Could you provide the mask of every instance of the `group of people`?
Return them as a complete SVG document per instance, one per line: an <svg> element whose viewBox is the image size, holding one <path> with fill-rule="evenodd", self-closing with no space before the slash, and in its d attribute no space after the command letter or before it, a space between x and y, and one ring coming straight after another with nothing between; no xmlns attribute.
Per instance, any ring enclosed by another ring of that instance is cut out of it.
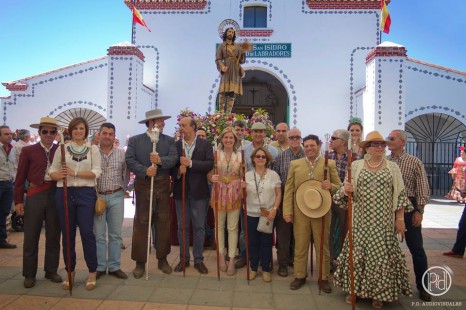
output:
<svg viewBox="0 0 466 310"><path fill-rule="evenodd" d="M279 277L288 277L288 267L293 266L294 278L289 289L296 290L305 285L308 274L309 246L315 246L320 289L327 293L332 293L332 284L348 292L347 302L353 302L352 293L358 298L371 298L373 307L379 308L386 302L397 300L400 294L411 295L406 262L398 241L405 239L412 255L417 287L421 299L427 301L431 299L423 284L423 276L427 269L427 259L423 246L421 227L425 205L429 202L429 187L422 162L404 151L407 135L403 130L393 130L386 139L376 130L362 139L362 123L354 118L346 129L337 129L329 137L324 156L320 137L310 134L303 137L300 130L281 123L276 126L276 141L267 145L265 124L258 122L251 125L252 141L244 141L245 123L240 120L223 130L214 148L191 117L181 118L179 131L182 138L177 140L163 133L166 119L171 118L156 109L147 112L140 123L146 125L148 131L130 138L126 152L114 146L116 128L112 123L102 123L98 145L88 143L89 128L85 119L77 117L67 126L72 140L59 146L53 143L59 128L54 118L44 117L31 128L37 128L41 139L39 143L22 147L16 172L10 129L6 126L0 126L0 141L2 145L0 172L0 187L2 214L0 225L0 248L15 248L6 239L4 219L13 198L17 213L24 216L23 274L25 287L34 287L38 265L38 244L44 220L46 229L45 278L62 283L64 289L71 289L74 280L76 261L75 239L78 226L81 236L84 256L89 272L85 285L88 290L94 289L99 278L107 273L122 279L128 276L120 268L124 195L130 171L135 175L136 206L133 227L131 258L135 261L133 276L140 279L147 270L149 223L153 221L157 264L159 270L166 274L184 271L192 262L200 274L208 274L203 255L208 207L213 208L218 221L217 229L220 270L231 276L240 268L249 265L249 280L253 280L261 273L263 281L272 282L272 261L273 231L275 227ZM171 249L170 236L170 196L172 192L175 203L180 248L178 264L172 269L166 258ZM60 230L62 235L62 248L65 265L71 276L64 280L58 273ZM97 195L106 200L107 207L103 215L96 216L94 209ZM189 250L191 224L193 232L193 261ZM350 225L352 234L350 243L348 231ZM391 153L385 157L387 145ZM348 215L349 199L352 213ZM333 270L333 284L329 277ZM154 129L159 133L154 140Z"/></svg>

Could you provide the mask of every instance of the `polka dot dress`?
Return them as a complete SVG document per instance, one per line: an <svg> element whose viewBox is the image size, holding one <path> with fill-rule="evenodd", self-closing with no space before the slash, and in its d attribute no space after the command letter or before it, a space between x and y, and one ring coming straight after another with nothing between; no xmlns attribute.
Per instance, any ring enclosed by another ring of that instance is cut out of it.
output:
<svg viewBox="0 0 466 310"><path fill-rule="evenodd" d="M353 205L353 255L356 296L363 298L374 298L381 301L390 302L398 299L399 294L410 296L412 291L408 281L408 272L405 257L401 250L394 228L393 193L393 179L387 167L376 173L363 169L358 178L358 194L355 198ZM334 276L334 285L341 287L345 291L350 292L350 279L349 256L348 237L346 237L342 251L337 260L337 266ZM410 204L404 191L399 196L397 210L406 207Z"/></svg>

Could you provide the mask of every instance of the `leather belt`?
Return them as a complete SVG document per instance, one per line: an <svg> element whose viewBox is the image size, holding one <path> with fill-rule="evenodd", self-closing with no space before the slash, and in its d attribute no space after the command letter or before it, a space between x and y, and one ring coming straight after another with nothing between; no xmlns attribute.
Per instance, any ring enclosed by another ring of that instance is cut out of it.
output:
<svg viewBox="0 0 466 310"><path fill-rule="evenodd" d="M121 187L120 187L114 190L107 191L101 192L98 193L101 195L108 195L116 193L124 189Z"/></svg>

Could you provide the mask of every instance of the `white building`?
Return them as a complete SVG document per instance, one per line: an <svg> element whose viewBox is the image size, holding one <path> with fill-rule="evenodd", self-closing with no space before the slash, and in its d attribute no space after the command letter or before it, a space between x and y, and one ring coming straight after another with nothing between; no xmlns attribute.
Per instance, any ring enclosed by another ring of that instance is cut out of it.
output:
<svg viewBox="0 0 466 310"><path fill-rule="evenodd" d="M320 135L338 128L346 128L350 116L361 116L366 132L377 129L386 135L394 128L406 128L417 143L450 142L456 145L466 136L466 73L409 58L406 48L390 42L380 43L380 0L137 0L136 5L152 32L139 25L133 26L134 45L123 43L110 47L106 56L15 81L3 83L12 93L9 97L0 99L3 109L3 122L13 128L18 128L37 121L38 116L52 116L66 125L74 115L85 115L94 130L105 120L115 123L119 137L142 132L146 127L137 124L147 110L157 107L174 117L167 122L165 131L172 134L178 112L186 107L199 114L213 112L216 104L219 76L214 63L216 47L221 41L219 34L225 27L224 20L236 21L241 29L237 35L237 43L247 39L254 45L254 51L249 53L244 67L246 75L243 81L244 94L235 105L234 112L251 114L251 108L266 108L274 122L286 121L293 127L299 127L304 134L314 133ZM423 154L424 160L435 162L441 160L450 163L455 151L448 155ZM133 2L125 0L128 6Z"/></svg>

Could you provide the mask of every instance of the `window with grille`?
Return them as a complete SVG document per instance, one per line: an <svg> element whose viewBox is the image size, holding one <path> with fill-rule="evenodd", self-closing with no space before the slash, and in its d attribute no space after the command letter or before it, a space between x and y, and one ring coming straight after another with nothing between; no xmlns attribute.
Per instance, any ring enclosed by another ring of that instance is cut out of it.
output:
<svg viewBox="0 0 466 310"><path fill-rule="evenodd" d="M266 28L267 26L267 7L263 6L248 6L244 8L244 22L243 27L246 28Z"/></svg>

